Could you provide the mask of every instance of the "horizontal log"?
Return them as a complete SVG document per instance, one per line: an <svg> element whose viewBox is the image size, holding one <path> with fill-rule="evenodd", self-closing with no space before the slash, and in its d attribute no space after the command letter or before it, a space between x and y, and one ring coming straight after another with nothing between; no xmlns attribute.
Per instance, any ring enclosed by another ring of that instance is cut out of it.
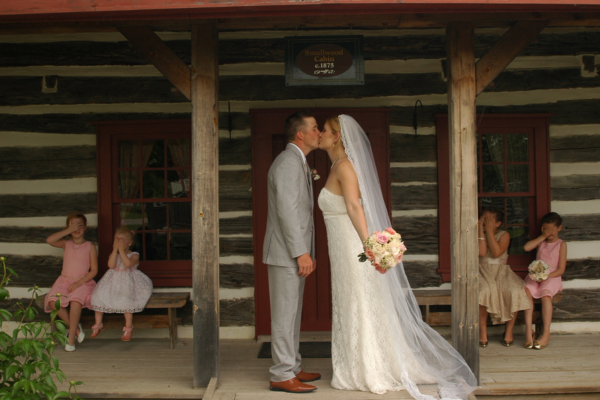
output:
<svg viewBox="0 0 600 400"><path fill-rule="evenodd" d="M229 218L221 218L219 221L219 226L220 234L253 234L253 221L252 216L243 216L245 217Z"/></svg>
<svg viewBox="0 0 600 400"><path fill-rule="evenodd" d="M438 287L443 283L441 276L437 271L439 267L438 262L424 261L407 261L403 263L405 272L412 289L427 287Z"/></svg>
<svg viewBox="0 0 600 400"><path fill-rule="evenodd" d="M0 85L5 95L0 100L0 105L64 104L138 103L189 102L168 80L162 77L58 77L58 89L56 93L43 93L40 89L43 77L17 76L0 77ZM448 86L440 73L416 73L414 74L365 74L365 84L356 86L286 86L284 75L224 76L219 77L219 100L224 101L249 101L256 100L267 101L297 99L317 99L328 98L335 99L410 95L445 94ZM573 88L587 88L600 87L600 77L582 77L580 68L571 69L540 69L503 72L497 79L498 84L488 89L497 92Z"/></svg>
<svg viewBox="0 0 600 400"><path fill-rule="evenodd" d="M97 193L92 193L45 194L25 195L0 195L0 218L16 217L66 216L73 212L79 212L87 214L97 212Z"/></svg>
<svg viewBox="0 0 600 400"><path fill-rule="evenodd" d="M565 272L562 276L563 280L584 279L594 279L592 280L600 279L600 259L596 258L590 258L586 259L572 260L567 261Z"/></svg>
<svg viewBox="0 0 600 400"><path fill-rule="evenodd" d="M600 289L566 289L562 291L563 297L561 301L554 305L553 321L581 321L600 320Z"/></svg>
<svg viewBox="0 0 600 400"><path fill-rule="evenodd" d="M9 286L22 287L32 287L37 284L40 287L51 287L61 273L63 258L52 256L35 256L5 255L7 261L7 266L13 268L18 275ZM254 268L252 264L220 264L220 287L225 288L231 288L254 287Z"/></svg>
<svg viewBox="0 0 600 400"><path fill-rule="evenodd" d="M574 136L551 138L550 141L550 150L551 162L596 162L600 161L600 135L574 135Z"/></svg>
<svg viewBox="0 0 600 400"><path fill-rule="evenodd" d="M402 238L408 250L408 254L438 254L439 250L438 245L439 241L438 236L438 218L435 216L424 216L418 217L404 216L402 217L394 217L392 222L393 226L402 236Z"/></svg>
<svg viewBox="0 0 600 400"><path fill-rule="evenodd" d="M560 235L563 240L570 241L600 240L600 214L590 214L588 215L567 215L563 216L563 228Z"/></svg>
<svg viewBox="0 0 600 400"><path fill-rule="evenodd" d="M600 186L596 187L580 188L560 188L552 189L551 193L552 200L559 201L574 201L593 200L600 199Z"/></svg>
<svg viewBox="0 0 600 400"><path fill-rule="evenodd" d="M252 180L251 171L220 171L219 176L219 209L221 212L228 211L246 211L252 209L252 197L251 186Z"/></svg>
<svg viewBox="0 0 600 400"><path fill-rule="evenodd" d="M15 243L46 243L46 238L52 234L64 229L60 227L49 228L45 227L24 227L4 226L0 226L0 242ZM88 227L85 232L85 238L90 241L97 243L97 228L93 227Z"/></svg>
<svg viewBox="0 0 600 400"><path fill-rule="evenodd" d="M231 237L229 238L219 238L220 246L220 256L226 256L236 255L251 256L253 253L253 237Z"/></svg>
<svg viewBox="0 0 600 400"><path fill-rule="evenodd" d="M191 113L175 113L171 114L163 113L105 113L97 114L86 113L84 114L63 114L29 115L0 114L0 125L4 131L50 133L79 134L92 134L96 133L96 128L92 122L97 121L120 121L143 120L189 119L191 125ZM240 130L249 129L251 124L250 114L246 113L231 112L231 118L232 122L231 127L232 130ZM219 123L220 129L229 130L229 118L228 113L222 111L219 115Z"/></svg>
<svg viewBox="0 0 600 400"><path fill-rule="evenodd" d="M437 171L437 167L419 167L411 168L393 167L390 169L391 173L391 179L392 183L422 182L437 183L438 178Z"/></svg>
<svg viewBox="0 0 600 400"><path fill-rule="evenodd" d="M436 136L432 135L395 134L390 135L390 162L427 162L436 161L437 157L436 146Z"/></svg>
<svg viewBox="0 0 600 400"><path fill-rule="evenodd" d="M219 139L219 165L251 165L252 161L251 140L251 136L233 139L223 138ZM227 130L227 124L224 125L220 120L220 129ZM237 125L238 129L246 128L245 126ZM248 116L248 120L250 115L238 113L240 115ZM234 127L236 125L234 121Z"/></svg>
<svg viewBox="0 0 600 400"><path fill-rule="evenodd" d="M146 65L150 63L126 42L86 42L73 41L69 42L34 43L0 43L0 66L53 65ZM429 59L446 57L446 42L445 35L413 35L400 37L392 36L368 36L364 38L364 60L389 60L398 59L400 54L403 59ZM284 62L285 52L285 38L272 39L219 40L219 64L227 64L257 62ZM573 32L557 34L540 34L538 43L530 44L521 52L520 56L539 56L585 54L594 54L598 51L596 45L600 40L600 32ZM165 42L188 66L191 61L191 40L174 40ZM479 59L498 41L501 35L477 35L475 41L475 54Z"/></svg>
<svg viewBox="0 0 600 400"><path fill-rule="evenodd" d="M255 304L253 298L241 298L243 299L220 300L220 326L253 326L255 323Z"/></svg>
<svg viewBox="0 0 600 400"><path fill-rule="evenodd" d="M2 163L0 167L0 180L61 179L92 177L96 177L96 146L58 146L56 147L0 147L0 159Z"/></svg>
<svg viewBox="0 0 600 400"><path fill-rule="evenodd" d="M551 186L552 190L556 189L569 188L592 188L600 186L600 174L596 175L575 175L552 177L551 180Z"/></svg>
<svg viewBox="0 0 600 400"><path fill-rule="evenodd" d="M550 124L563 125L596 124L600 123L600 115L597 111L600 107L600 99L592 99L588 100L577 100L559 101L551 103L541 104L531 104L508 106L477 106L477 114L554 114L550 119ZM390 120L390 125L408 126L412 126L414 107L410 106L406 107L395 106L391 107ZM435 114L448 114L447 105L429 105L423 107L423 112L419 114L419 126L435 126Z"/></svg>
<svg viewBox="0 0 600 400"><path fill-rule="evenodd" d="M422 185L418 186L392 186L392 210L411 210L434 209L438 207L438 190L437 185Z"/></svg>
<svg viewBox="0 0 600 400"><path fill-rule="evenodd" d="M220 264L219 275L219 286L222 288L230 288L234 289L237 288L254 287L254 266L251 264Z"/></svg>

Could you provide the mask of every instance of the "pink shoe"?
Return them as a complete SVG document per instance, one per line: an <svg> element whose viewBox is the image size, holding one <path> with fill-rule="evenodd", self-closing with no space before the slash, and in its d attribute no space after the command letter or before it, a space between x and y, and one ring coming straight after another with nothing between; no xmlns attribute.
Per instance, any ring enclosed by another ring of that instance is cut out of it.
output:
<svg viewBox="0 0 600 400"><path fill-rule="evenodd" d="M92 331L91 338L95 338L105 329L102 323L99 325L93 325L92 327Z"/></svg>
<svg viewBox="0 0 600 400"><path fill-rule="evenodd" d="M123 327L123 332L124 332L121 339L123 341L129 341L132 339L133 325L131 328Z"/></svg>

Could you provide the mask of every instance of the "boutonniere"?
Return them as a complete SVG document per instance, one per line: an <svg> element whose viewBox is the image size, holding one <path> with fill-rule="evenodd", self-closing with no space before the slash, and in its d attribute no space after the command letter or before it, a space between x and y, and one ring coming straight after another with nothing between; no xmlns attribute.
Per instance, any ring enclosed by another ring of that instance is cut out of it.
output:
<svg viewBox="0 0 600 400"><path fill-rule="evenodd" d="M316 169L312 169L311 171L311 175L313 179L314 181L315 179L315 181L320 179L320 176L318 174Z"/></svg>

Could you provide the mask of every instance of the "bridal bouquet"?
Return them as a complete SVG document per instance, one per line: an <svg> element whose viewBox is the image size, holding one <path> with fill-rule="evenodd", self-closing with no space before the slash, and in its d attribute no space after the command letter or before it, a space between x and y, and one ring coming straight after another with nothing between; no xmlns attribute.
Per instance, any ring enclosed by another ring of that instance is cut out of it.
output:
<svg viewBox="0 0 600 400"><path fill-rule="evenodd" d="M548 277L548 272L550 268L548 264L540 260L535 260L528 266L529 273L529 277L533 280L540 282L545 281Z"/></svg>
<svg viewBox="0 0 600 400"><path fill-rule="evenodd" d="M364 241L365 252L358 255L359 261L362 262L369 260L378 272L385 274L390 269L396 266L402 259L404 252L407 250L399 234L390 227L382 231L375 232Z"/></svg>

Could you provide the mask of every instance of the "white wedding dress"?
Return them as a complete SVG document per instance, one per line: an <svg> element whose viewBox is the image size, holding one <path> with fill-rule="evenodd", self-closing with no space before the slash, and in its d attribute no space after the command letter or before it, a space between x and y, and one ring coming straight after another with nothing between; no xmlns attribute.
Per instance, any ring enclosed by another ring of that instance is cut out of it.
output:
<svg viewBox="0 0 600 400"><path fill-rule="evenodd" d="M332 285L333 320L332 339L333 387L338 389L370 391L374 393L406 389L416 400L466 400L471 392L477 387L477 380L460 354L442 337L424 322L418 305L406 276L402 262L382 276L369 262L362 263L358 261L358 254L363 252L362 243L348 215L343 197L323 189L319 195L318 204L324 215L328 239ZM352 117L340 114L341 135L347 155L357 175L368 231L372 233L392 226L383 198L371 147L366 133ZM437 395L423 394L417 384L435 384Z"/></svg>
<svg viewBox="0 0 600 400"><path fill-rule="evenodd" d="M318 204L323 213L327 232L331 269L333 314L332 341L332 353L333 375L331 386L337 389L369 391L378 394L405 389L401 378L403 370L401 363L409 373L410 382L435 384L433 379L427 376L412 357L410 351L404 353L404 359L398 359L396 355L393 332L400 332L398 321L390 320L386 314L378 273L368 261L363 263L358 260L358 256L363 250L361 241L348 215L343 197L332 193L325 188L319 193Z"/></svg>

